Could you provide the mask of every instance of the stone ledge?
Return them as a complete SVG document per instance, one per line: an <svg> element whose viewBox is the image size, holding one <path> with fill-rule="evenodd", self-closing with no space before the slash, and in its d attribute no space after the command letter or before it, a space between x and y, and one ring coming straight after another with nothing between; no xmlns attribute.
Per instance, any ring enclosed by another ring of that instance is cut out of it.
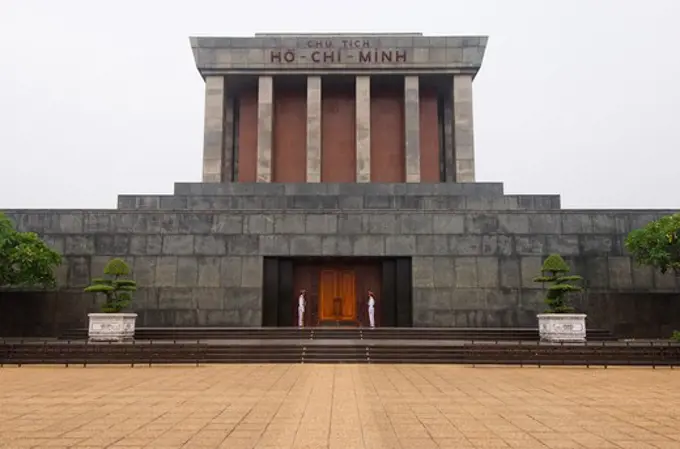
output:
<svg viewBox="0 0 680 449"><path fill-rule="evenodd" d="M488 39L486 36L441 36L387 35L352 35L325 35L321 36L301 35L270 35L251 37L191 37L190 41L196 65L203 77L215 70L281 69L285 71L300 69L342 70L346 69L363 70L369 67L378 70L423 68L433 70L440 70L444 67L459 69L469 69L474 75L481 67ZM334 61L327 63L315 61L313 54L320 51L332 51ZM368 58L369 64L361 62L361 57ZM394 52L400 52L401 58L393 57ZM362 41L360 46L354 45L357 40ZM290 58L281 58L286 52ZM377 56L386 53L391 56ZM278 58L272 57L274 51Z"/></svg>
<svg viewBox="0 0 680 449"><path fill-rule="evenodd" d="M333 41L334 47L344 47L342 40L350 38L369 41L370 48L391 48L396 47L415 48L419 47L428 48L456 48L485 47L488 41L488 36L472 35L450 36L428 36L416 32L412 33L276 33L256 33L251 37L229 37L193 36L189 38L191 47L204 49L213 48L249 49L290 48L309 48L309 40L313 39Z"/></svg>
<svg viewBox="0 0 680 449"><path fill-rule="evenodd" d="M286 211L290 210L309 211L368 211L377 210L420 211L469 211L542 210L559 210L561 201L559 195L511 195L495 196L429 195L378 194L372 195L315 195L311 194L295 195L234 194L230 195L150 195L146 196L128 195L119 195L118 210L199 211Z"/></svg>
<svg viewBox="0 0 680 449"><path fill-rule="evenodd" d="M352 183L175 183L174 194L190 196L206 196L271 195L346 195L350 196L363 195L402 195L409 196L413 195L430 196L449 195L472 196L501 196L504 192L502 183Z"/></svg>

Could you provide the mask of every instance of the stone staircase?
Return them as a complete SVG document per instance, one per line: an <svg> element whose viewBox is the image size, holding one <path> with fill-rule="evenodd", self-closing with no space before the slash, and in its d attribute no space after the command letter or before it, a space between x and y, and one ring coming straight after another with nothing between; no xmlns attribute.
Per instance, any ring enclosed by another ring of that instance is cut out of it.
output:
<svg viewBox="0 0 680 449"><path fill-rule="evenodd" d="M66 366L76 365L109 364L143 365L186 364L195 365L231 363L269 364L274 363L327 363L378 364L383 363L454 364L481 365L485 364L506 365L600 365L680 366L680 344L668 342L645 343L603 342L585 344L547 344L536 342L447 342L427 340L410 341L404 340L361 341L353 340L291 340L285 341L247 340L190 342L186 341L141 341L133 343L115 344L60 341L0 342L0 365L58 364Z"/></svg>
<svg viewBox="0 0 680 449"><path fill-rule="evenodd" d="M662 353L665 349L637 346L630 348L625 344L616 342L609 332L597 329L588 331L589 345L546 345L539 342L538 330L534 328L383 328L329 327L236 328L214 327L174 328L137 328L135 342L127 344L87 343L87 329L75 329L64 333L57 341L7 341L0 345L0 359L7 364L55 363L74 364L147 364L182 363L186 364L225 363L427 363L569 364L586 363L590 360L625 360L627 365L636 361L659 363L675 358ZM680 350L680 346L666 350Z"/></svg>
<svg viewBox="0 0 680 449"><path fill-rule="evenodd" d="M321 327L298 328L290 327L230 328L224 327L164 328L143 327L137 328L135 336L137 340L173 340L182 341L223 340L227 341L238 340L339 340L360 341L403 340L455 341L539 341L539 334L537 328L387 328ZM589 329L587 335L588 341L610 341L615 339L608 331L600 329ZM74 329L60 335L60 340L85 340L87 336L87 329Z"/></svg>

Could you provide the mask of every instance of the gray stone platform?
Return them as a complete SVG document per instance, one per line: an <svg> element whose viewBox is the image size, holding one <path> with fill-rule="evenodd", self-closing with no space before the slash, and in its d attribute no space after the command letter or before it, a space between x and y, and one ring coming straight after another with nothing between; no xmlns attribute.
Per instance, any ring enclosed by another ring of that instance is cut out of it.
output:
<svg viewBox="0 0 680 449"><path fill-rule="evenodd" d="M121 196L119 210L7 210L20 230L36 231L67 258L59 273L60 292L48 296L53 317L46 328L83 327L87 311L95 307L91 296L80 292L91 277L99 274L110 257L122 257L131 264L140 287L134 304L142 326L261 326L263 256L412 256L414 326L536 326L535 314L544 309L541 286L532 282L547 254L557 252L566 257L575 271L586 278L587 294L576 301L591 317L597 327L607 328L611 319L625 320L621 316L610 318L611 306L620 295L636 296L677 297L680 292L679 280L636 266L622 245L628 232L672 211L654 210L559 210L559 196L526 196L526 209L501 207L510 196L503 196L502 184L382 185L378 184L316 185L252 184L176 184L176 196ZM334 203L325 208L305 204L295 208L295 201L302 196L321 203L329 198L347 201L354 197L355 209L342 209ZM205 203L205 209L185 209L185 202ZM468 208L452 207L451 198L463 199ZM417 199L420 207L406 208L402 202ZM279 201L282 207L266 210L269 201ZM179 202L166 210L162 202Z"/></svg>
<svg viewBox="0 0 680 449"><path fill-rule="evenodd" d="M503 195L503 185L499 183L421 184L274 184L267 183L257 184L224 184L180 183L175 186L175 195L120 195L118 203L118 210L181 210L198 211L221 210L301 210L305 211L332 210L346 211L379 210L451 211L456 210L551 210L560 208L560 195Z"/></svg>

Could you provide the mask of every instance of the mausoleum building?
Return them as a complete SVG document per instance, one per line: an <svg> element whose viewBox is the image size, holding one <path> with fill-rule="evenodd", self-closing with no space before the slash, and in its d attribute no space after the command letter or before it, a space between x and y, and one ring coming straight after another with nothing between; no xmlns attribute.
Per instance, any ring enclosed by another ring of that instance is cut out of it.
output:
<svg viewBox="0 0 680 449"><path fill-rule="evenodd" d="M475 182L473 87L488 43L485 36L425 36L419 33L354 35L304 35L259 34L252 37L191 37L197 69L205 81L205 118L202 183L177 183L172 195L121 195L116 210L7 210L20 229L36 231L66 256L57 293L27 293L21 303L49 310L20 325L54 334L65 328L82 327L96 302L81 290L112 256L128 260L140 287L134 303L139 326L291 326L297 323L298 292L307 291L306 326L330 324L367 325L368 291L375 293L376 326L469 327L536 327L536 313L544 310L542 286L533 282L546 255L559 252L586 281L586 292L575 300L578 309L587 313L596 326L617 332L660 333L665 323L652 329L638 319L644 307L651 323L680 292L679 280L636 266L622 244L629 231L671 211L649 210L563 210L558 195L506 195L501 183Z"/></svg>

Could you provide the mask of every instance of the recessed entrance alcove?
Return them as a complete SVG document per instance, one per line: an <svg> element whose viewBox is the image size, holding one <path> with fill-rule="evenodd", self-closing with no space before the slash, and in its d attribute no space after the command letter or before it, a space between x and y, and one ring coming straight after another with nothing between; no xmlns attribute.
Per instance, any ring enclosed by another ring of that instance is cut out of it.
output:
<svg viewBox="0 0 680 449"><path fill-rule="evenodd" d="M265 257L264 261L263 280L263 326L292 326L296 324L297 297L302 289L307 291L307 312L305 318L305 326L368 326L367 305L369 289L374 293L376 300L376 326L387 327L412 327L411 270L411 257Z"/></svg>

